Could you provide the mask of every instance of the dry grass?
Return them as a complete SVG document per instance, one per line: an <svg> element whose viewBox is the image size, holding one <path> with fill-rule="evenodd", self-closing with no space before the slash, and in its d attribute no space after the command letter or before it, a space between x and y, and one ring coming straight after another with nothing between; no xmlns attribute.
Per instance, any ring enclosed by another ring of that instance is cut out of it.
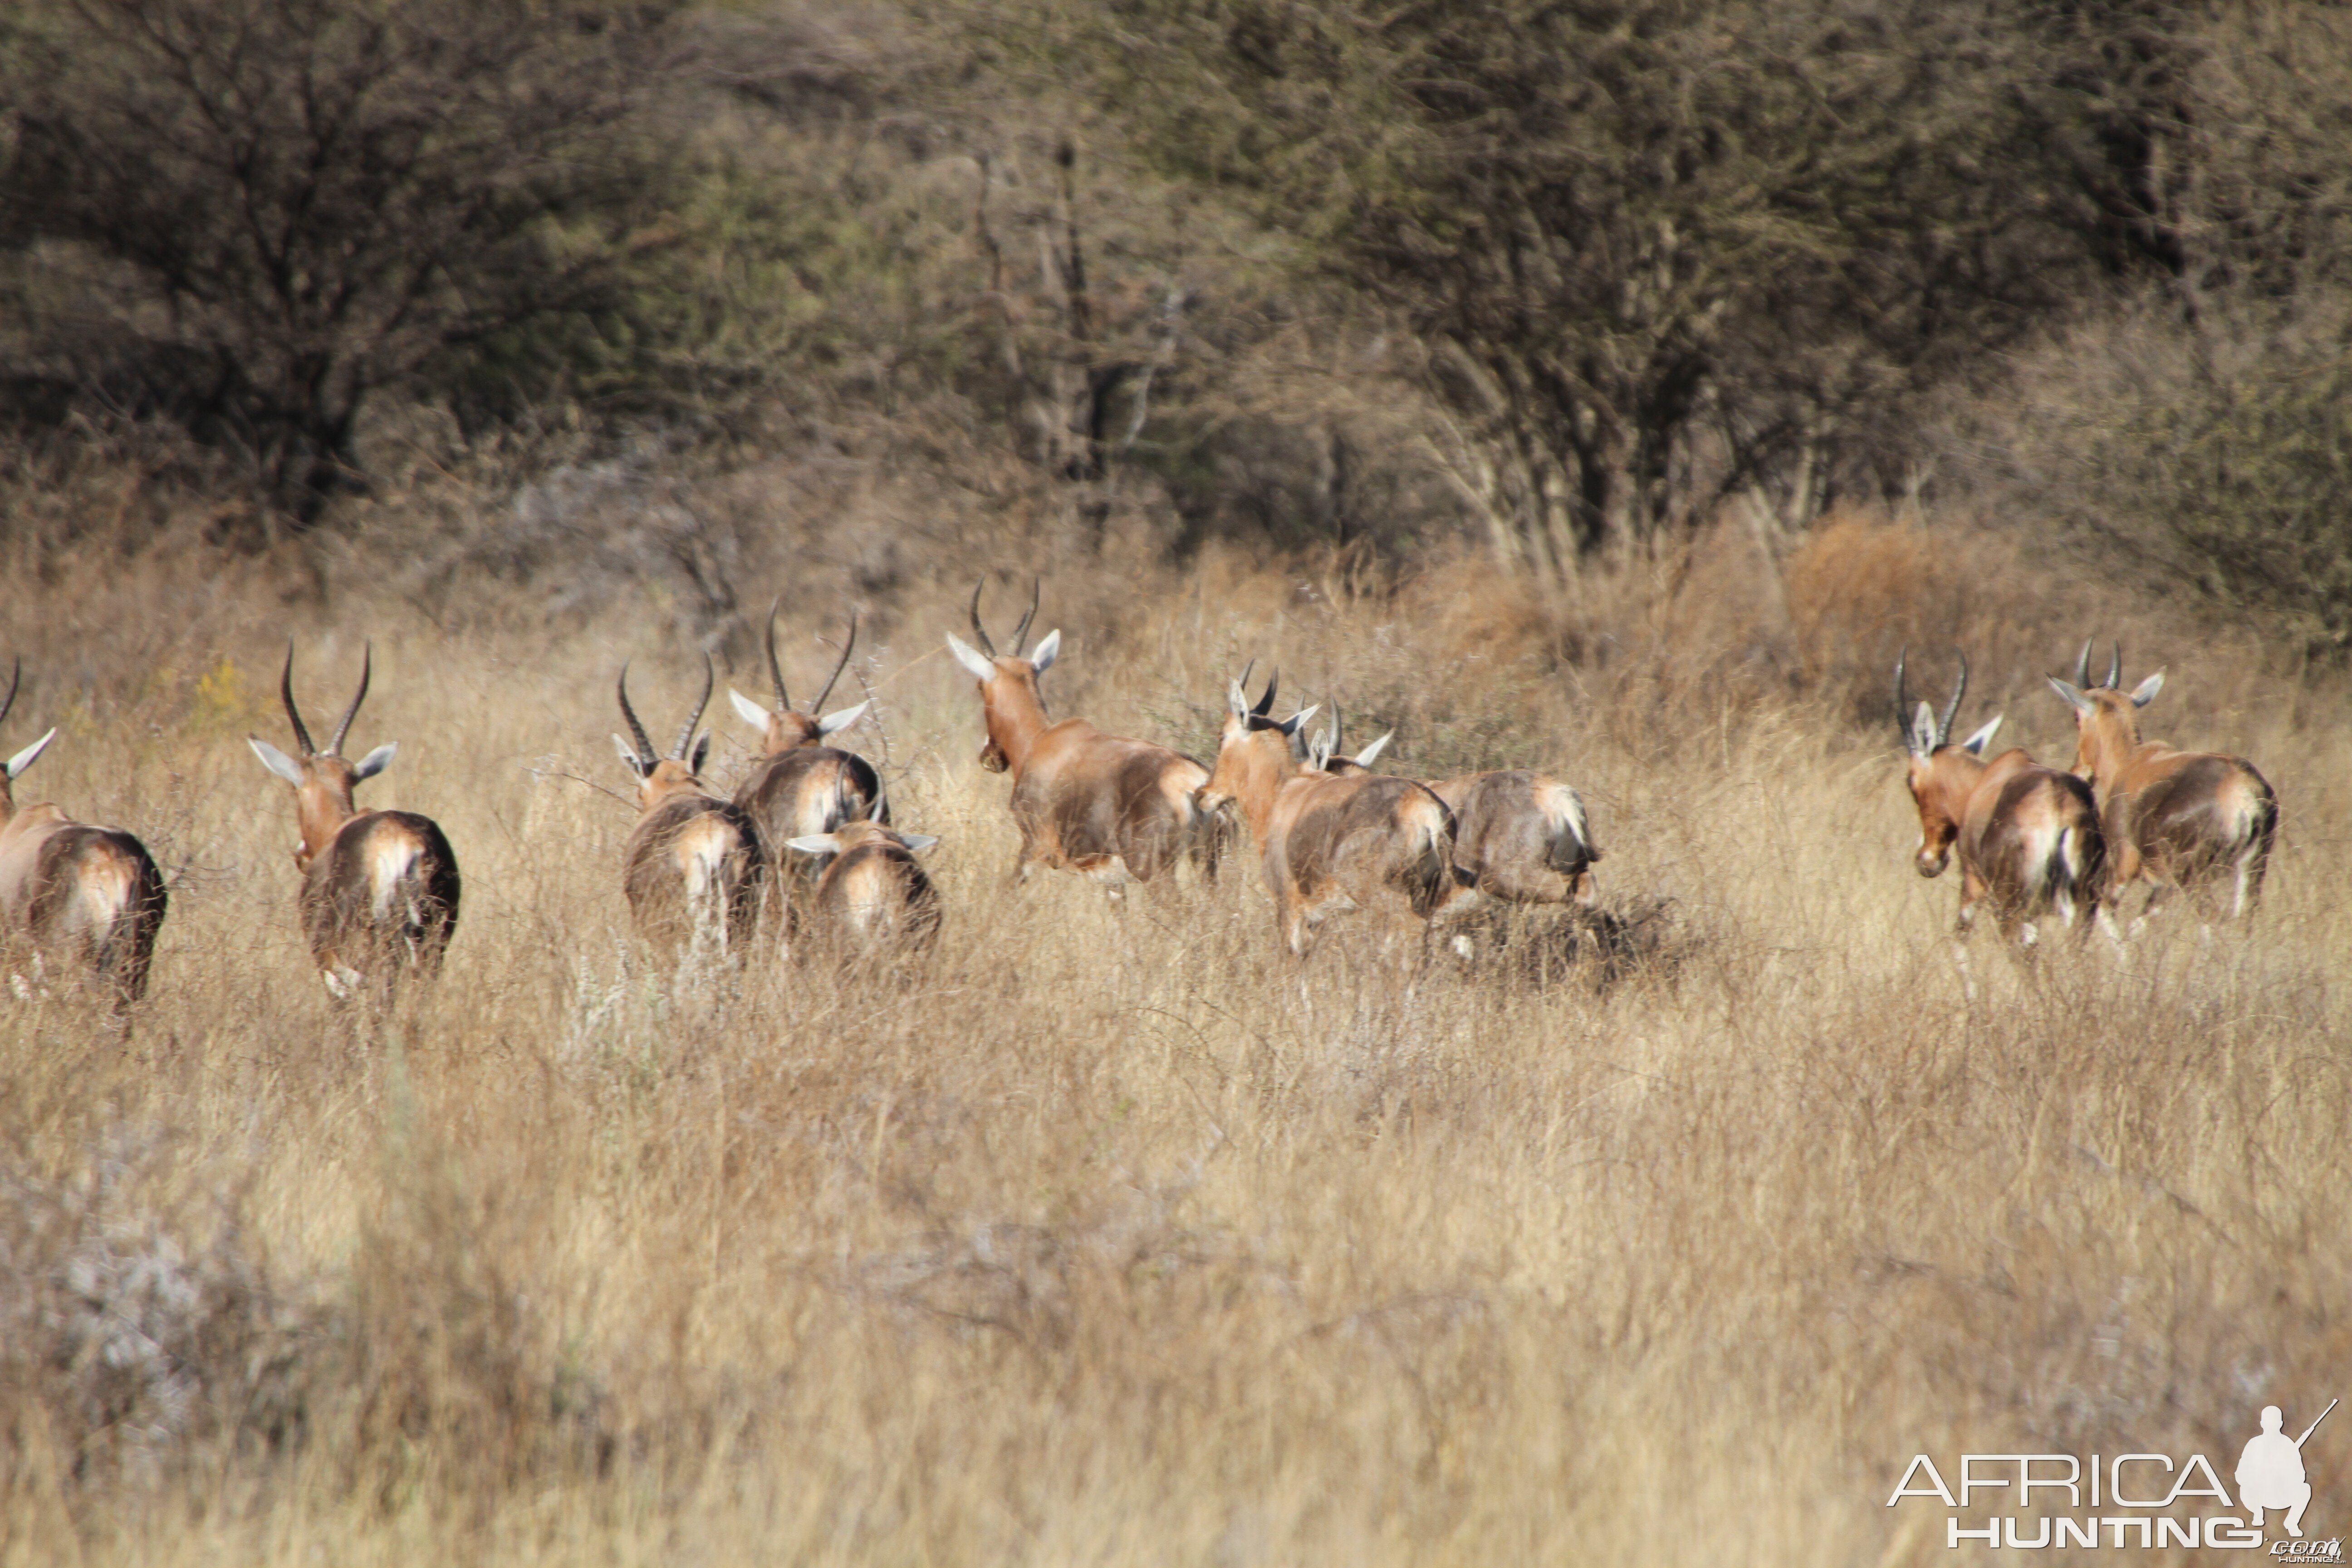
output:
<svg viewBox="0 0 2352 1568"><path fill-rule="evenodd" d="M1040 626L1066 628L1054 706L1200 748L1226 677L1248 655L1282 660L1294 695L1344 697L1359 740L1398 723L1400 769L1548 764L1584 786L1624 906L1668 900L1675 959L1601 987L1432 969L1410 984L1366 932L1340 933L1301 971L1278 957L1255 866L1111 912L1071 878L1013 892L1003 781L979 773L976 704L933 647L961 617L956 584L919 577L875 610L873 664L901 820L928 833L950 919L919 984L760 971L734 987L674 989L632 951L617 870L630 812L562 773L620 787L608 682L625 651L650 727L675 726L689 660L615 616L551 626L526 607L450 637L393 596L345 583L333 632L304 626L305 691L336 704L373 634L377 683L354 743L404 742L365 801L437 816L468 879L446 982L411 1012L371 1022L334 1010L310 973L292 918L291 804L241 741L280 727L270 695L284 615L264 577L74 587L0 605L0 639L31 666L21 723L65 726L28 791L139 830L177 881L151 1000L124 1039L66 1003L1 1008L0 1561L59 1562L1927 1563L1944 1559L1940 1510L1880 1506L1912 1452L2156 1449L2233 1456L2265 1398L2300 1407L2352 1362L2346 901L2337 875L2352 812L2342 687L2286 687L2245 651L2168 631L2155 613L2049 587L2011 560L1948 623L1915 541L1854 522L1798 563L1777 605L1734 543L1561 613L1517 602L1471 564L1384 585L1208 556L1179 578L1121 560L1055 568ZM1956 890L1917 879L1888 725L1854 722L1889 639L1975 640L1980 690L2043 755L2063 750L2063 710L2031 687L2079 637L2072 620L2005 643L1993 628L2098 612L2173 674L2167 732L2251 752L2280 786L2288 826L2261 924L2204 943L2185 929L2014 968L1979 947L1980 999L1965 1003L1944 942ZM2352 1486L2342 1442L2311 1452L2321 1531ZM718 776L732 779L751 741L719 700Z"/></svg>

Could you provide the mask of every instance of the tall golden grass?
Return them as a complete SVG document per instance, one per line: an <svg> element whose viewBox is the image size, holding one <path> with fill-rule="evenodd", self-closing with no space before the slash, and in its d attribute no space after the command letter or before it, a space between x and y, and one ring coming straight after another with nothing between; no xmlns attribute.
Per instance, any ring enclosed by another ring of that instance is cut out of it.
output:
<svg viewBox="0 0 2352 1568"><path fill-rule="evenodd" d="M978 704L938 648L969 587L919 574L870 611L859 667L878 694L898 820L943 839L929 859L949 910L938 951L911 979L756 964L737 982L676 985L633 947L622 892L612 672L625 654L649 728L674 727L699 671L650 616L472 613L454 633L392 592L341 581L331 618L293 608L268 573L90 574L68 564L0 606L0 646L29 666L17 725L64 727L24 795L141 832L175 882L151 998L122 1032L71 998L0 1004L0 1560L13 1563L1936 1563L1946 1559L1940 1508L1882 1506L1913 1452L2159 1450L2233 1458L2262 1403L2316 1405L2352 1363L2352 1086L2342 859L2352 812L2345 689L2085 584L2055 583L1988 537L1843 518L1775 575L1736 534L1542 605L1467 562L1391 579L1311 562L1057 563L1037 626L1066 628L1052 706L1199 751L1242 659L1278 660L1300 701L1339 695L1359 740L1397 724L1399 772L1540 764L1578 783L1593 809L1610 899L1663 911L1663 935L1616 976L1395 964L1369 931L1339 930L1303 967L1282 956L1249 850L1212 887L1155 888L1119 914L1073 877L1013 889L1004 782L977 770ZM2094 628L2174 671L2152 729L2255 757L2281 791L2286 826L2261 918L2242 931L2163 921L2121 958L2103 942L2014 965L1980 937L1968 1001L1947 944L1957 889L1916 878L1884 684L1895 644L1937 671L1965 644L1978 671L1969 724L2006 704L2011 738L2063 763L2071 725L2039 683ZM312 707L340 703L372 636L376 683L352 743L404 742L362 803L438 818L466 873L465 910L442 984L383 1016L331 1005L296 931L290 801L244 746L247 728L283 742L274 677L290 631ZM2352 1479L2346 1441L2311 1447L2316 1530L2337 1531ZM720 699L716 777L732 782L754 743Z"/></svg>

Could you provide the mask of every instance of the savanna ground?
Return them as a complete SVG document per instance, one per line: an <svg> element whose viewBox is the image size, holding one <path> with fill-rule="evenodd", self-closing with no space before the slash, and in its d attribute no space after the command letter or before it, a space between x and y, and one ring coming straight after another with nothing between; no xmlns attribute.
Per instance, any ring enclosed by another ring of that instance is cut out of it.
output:
<svg viewBox="0 0 2352 1568"><path fill-rule="evenodd" d="M987 550L912 563L903 586L870 597L858 664L882 717L850 738L885 764L900 823L942 838L928 859L949 910L936 954L907 976L755 966L736 987L674 987L631 945L617 860L632 819L610 743L615 666L666 742L699 672L656 613L572 616L488 584L453 610L347 563L326 622L259 567L45 568L0 595L0 649L26 658L28 685L0 750L62 726L19 794L142 833L173 886L151 995L123 1034L71 1000L0 1005L0 1557L10 1563L1927 1563L1946 1560L1939 1506L1882 1506L1913 1453L2203 1451L2225 1474L2267 1401L2299 1428L2352 1367L2345 853L2352 816L2346 686L2081 581L2053 580L1995 535L1851 516L1822 526L1777 576L1737 531L1543 602L1470 560L1392 576L1332 559L1003 547L992 625L1008 627L1022 562L1050 562L1037 631L1065 629L1052 708L1204 753L1227 679L1250 657L1281 663L1287 699L1343 700L1356 742L1396 724L1395 772L1535 764L1580 785L1606 854L1601 885L1636 933L1615 973L1400 966L1359 922L1299 966L1279 953L1252 849L1212 887L1153 890L1119 915L1076 878L1008 888L1014 839L968 682L939 651ZM2012 966L1980 935L1970 1003L1947 945L1958 880L1920 881L1885 682L1898 641L1938 701L1958 643L1977 670L1963 718L2063 763L2072 723L2041 683L2092 629L2125 638L2128 674L2171 668L2151 732L2253 756L2280 790L2286 826L2259 921L2205 938L2178 911L2119 957L2103 942ZM273 688L289 633L313 728L338 712L373 637L376 681L352 743L404 742L362 803L436 816L466 873L464 916L439 987L383 1019L336 1009L312 974L293 919L292 803L243 742L286 738ZM785 628L795 680L821 675L841 598L795 591ZM2315 1534L2339 1533L2352 1471L2344 1434L2311 1446ZM731 786L751 752L720 692L713 777ZM741 626L721 679L765 690Z"/></svg>

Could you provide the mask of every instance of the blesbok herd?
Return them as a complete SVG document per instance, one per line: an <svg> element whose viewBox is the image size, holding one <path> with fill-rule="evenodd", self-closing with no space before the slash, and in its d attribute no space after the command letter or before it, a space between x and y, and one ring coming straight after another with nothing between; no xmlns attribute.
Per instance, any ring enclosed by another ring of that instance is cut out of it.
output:
<svg viewBox="0 0 2352 1568"><path fill-rule="evenodd" d="M1423 781L1372 771L1391 734L1346 755L1337 703L1318 733L1307 729L1320 704L1276 717L1277 675L1251 700L1248 668L1231 684L1213 766L1159 744L1050 717L1039 685L1062 648L1058 630L1022 652L1039 605L1036 592L1002 653L982 625L977 587L968 613L974 645L950 634L945 647L975 682L985 735L982 767L1010 773L1017 882L1043 866L1087 875L1118 905L1129 885L1172 881L1181 868L1213 880L1228 831L1244 826L1260 858L1280 943L1304 957L1328 921L1353 910L1391 909L1392 928L1452 932L1455 950L1475 956L1464 917L1473 910L1558 904L1594 911L1599 850L1579 793L1549 773L1515 768ZM788 697L772 606L764 640L774 707L729 690L736 712L760 734L761 755L730 797L704 781L712 736L699 728L716 681L706 654L703 688L667 754L656 752L630 702L625 662L614 690L629 735L613 737L636 784L637 820L623 851L622 886L638 937L670 964L740 965L761 954L912 959L930 942L942 919L940 893L917 858L938 839L896 826L881 773L870 760L831 743L871 711L872 700L823 711L856 645L854 616L830 676L803 710ZM1895 666L1895 708L1920 831L1915 869L1931 879L1959 860L1959 935L1988 911L2004 939L2032 950L2049 921L2081 937L2098 925L2120 942L2116 907L2132 883L2150 885L2142 917L2175 890L2243 917L2256 906L2280 818L2271 784L2244 759L2141 741L2137 716L2163 689L2162 671L2124 691L2118 646L2104 680L2093 682L2086 642L2072 680L2048 679L2075 717L2078 744L2070 772L2042 766L2018 747L1988 757L1999 715L1955 744L1950 735L1969 682L1965 656L1944 709L1909 702L1906 654ZM341 750L369 689L373 650L364 651L357 690L323 750L314 744L295 700L290 644L279 688L296 752L249 738L254 754L295 791L299 923L325 984L336 997L390 996L404 983L436 974L457 924L461 889L456 858L437 824L414 812L358 810L352 791L393 763L396 742L349 762ZM167 900L163 877L130 833L76 822L53 805L17 806L14 784L58 735L53 727L0 766L0 953L19 998L78 974L124 1009L143 996ZM23 685L19 659L0 710L5 723Z"/></svg>

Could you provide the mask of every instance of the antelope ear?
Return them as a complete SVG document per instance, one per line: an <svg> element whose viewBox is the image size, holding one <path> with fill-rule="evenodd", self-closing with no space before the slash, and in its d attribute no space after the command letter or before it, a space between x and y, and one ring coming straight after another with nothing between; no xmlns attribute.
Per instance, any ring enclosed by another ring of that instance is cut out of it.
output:
<svg viewBox="0 0 2352 1568"><path fill-rule="evenodd" d="M23 773L44 750L57 732L55 727L8 761L5 765L6 777L12 780ZM261 743L257 742L253 742L258 747Z"/></svg>
<svg viewBox="0 0 2352 1568"><path fill-rule="evenodd" d="M2095 706L2084 692L2066 681L2054 678L2045 678L2053 690L2079 713L2088 716L2095 713Z"/></svg>
<svg viewBox="0 0 2352 1568"><path fill-rule="evenodd" d="M702 771L711 745L712 734L706 731L690 749L688 755L688 765L691 772L698 775Z"/></svg>
<svg viewBox="0 0 2352 1568"><path fill-rule="evenodd" d="M1911 750L1916 754L1924 756L1932 753L1938 745L1937 728L1935 711L1930 704L1923 700L1919 704L1914 718Z"/></svg>
<svg viewBox="0 0 2352 1568"><path fill-rule="evenodd" d="M1058 628L1046 635L1036 646L1029 658L1036 673L1041 674L1050 668L1058 657L1060 636Z"/></svg>
<svg viewBox="0 0 2352 1568"><path fill-rule="evenodd" d="M2003 716L1997 716L1962 742L1961 750L1970 755L1980 758L2002 722Z"/></svg>
<svg viewBox="0 0 2352 1568"><path fill-rule="evenodd" d="M358 783L374 777L389 767L396 756L398 742L394 742L380 746L366 755L353 769L353 782Z"/></svg>
<svg viewBox="0 0 2352 1568"><path fill-rule="evenodd" d="M817 728L820 734L830 735L854 725L865 715L871 703L870 699L855 706L824 716L818 721Z"/></svg>
<svg viewBox="0 0 2352 1568"><path fill-rule="evenodd" d="M731 704L743 721L764 734L769 718L768 711L764 708L730 687L728 690Z"/></svg>
<svg viewBox="0 0 2352 1568"><path fill-rule="evenodd" d="M612 735L616 750L634 775L641 779L646 776L647 770L631 744L627 740L615 733ZM257 741L254 742L257 751L263 749L262 743Z"/></svg>
<svg viewBox="0 0 2352 1568"><path fill-rule="evenodd" d="M1306 721L1319 710L1319 703L1302 710L1277 726L1286 737L1294 737Z"/></svg>
<svg viewBox="0 0 2352 1568"><path fill-rule="evenodd" d="M1249 710L1247 700L1239 679L1229 681L1228 704L1229 713L1237 718L1247 718Z"/></svg>
<svg viewBox="0 0 2352 1568"><path fill-rule="evenodd" d="M814 856L830 856L841 853L843 847L839 837L832 834L819 834L793 837L785 841L786 847L797 853Z"/></svg>
<svg viewBox="0 0 2352 1568"><path fill-rule="evenodd" d="M1384 734L1359 752L1354 760L1359 766L1368 768L1370 764L1392 740L1393 734L1393 730Z"/></svg>
<svg viewBox="0 0 2352 1568"><path fill-rule="evenodd" d="M909 833L898 835L909 851L919 852L926 851L935 847L940 841L937 836Z"/></svg>
<svg viewBox="0 0 2352 1568"><path fill-rule="evenodd" d="M301 768L291 758L269 743L249 735L249 744L257 756L268 771L285 781L299 787L302 782ZM9 774L12 779L30 757L21 757L9 764Z"/></svg>
<svg viewBox="0 0 2352 1568"><path fill-rule="evenodd" d="M946 640L949 649L960 664L977 679L985 682L994 679L997 673L993 661L984 657L952 634L948 634Z"/></svg>
<svg viewBox="0 0 2352 1568"><path fill-rule="evenodd" d="M2130 700L2135 708L2145 707L2154 700L2161 690L2165 679L2165 672L2160 670L2144 679L2131 695Z"/></svg>

